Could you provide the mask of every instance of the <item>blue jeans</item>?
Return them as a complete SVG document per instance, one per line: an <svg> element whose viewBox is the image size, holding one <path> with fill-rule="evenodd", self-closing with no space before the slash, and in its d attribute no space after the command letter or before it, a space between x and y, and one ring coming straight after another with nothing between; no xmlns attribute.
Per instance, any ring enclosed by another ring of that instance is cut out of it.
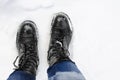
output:
<svg viewBox="0 0 120 80"><path fill-rule="evenodd" d="M77 67L74 62L70 61L62 61L58 63L57 63L50 67L49 67L47 71L48 75L48 79L51 80L85 80L84 76L82 74ZM35 80L35 76L34 76L22 71L14 71L9 77L7 80Z"/></svg>
<svg viewBox="0 0 120 80"><path fill-rule="evenodd" d="M9 77L7 80L35 80L35 76L34 76L23 71L14 71Z"/></svg>

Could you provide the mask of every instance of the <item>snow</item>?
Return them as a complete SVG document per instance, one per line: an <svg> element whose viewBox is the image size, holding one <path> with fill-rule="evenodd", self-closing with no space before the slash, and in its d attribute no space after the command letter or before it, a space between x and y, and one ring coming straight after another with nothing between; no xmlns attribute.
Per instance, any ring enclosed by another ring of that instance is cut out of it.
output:
<svg viewBox="0 0 120 80"><path fill-rule="evenodd" d="M47 80L47 73L46 73L48 66L46 58L49 43L50 33L50 25L52 18L53 14L61 11L67 13L71 19L73 26L74 32L72 44L72 57L76 64L83 74L87 80L120 80L119 74L120 74L120 43L120 23L119 25L120 19L120 1L118 0L38 0L0 0L0 37L1 35L0 42L0 48L1 52L0 57L0 80L4 80L8 78L8 77L13 71L14 66L12 64L15 59L17 55L16 44L15 46L16 36L17 30L20 24L25 20L31 20L35 22L39 30L39 49L40 63L38 71L37 80Z"/></svg>

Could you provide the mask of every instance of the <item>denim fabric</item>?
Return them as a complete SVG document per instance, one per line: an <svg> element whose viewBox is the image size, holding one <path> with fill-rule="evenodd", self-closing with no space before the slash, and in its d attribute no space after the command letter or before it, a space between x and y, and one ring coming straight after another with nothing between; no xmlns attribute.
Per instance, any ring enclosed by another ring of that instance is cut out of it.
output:
<svg viewBox="0 0 120 80"><path fill-rule="evenodd" d="M57 63L50 67L49 67L47 71L48 75L48 79L51 80L85 80L84 76L82 74L77 67L74 62L70 61L62 61L58 63ZM7 80L37 80L34 78L36 77L23 71L14 71L9 77Z"/></svg>
<svg viewBox="0 0 120 80"><path fill-rule="evenodd" d="M48 75L48 79L51 80L85 80L85 78L84 77L75 64L76 63L74 63L71 61L63 61L58 63L57 63L50 67L49 67L47 71Z"/></svg>
<svg viewBox="0 0 120 80"><path fill-rule="evenodd" d="M35 76L34 76L23 71L14 71L9 77L7 80L35 80Z"/></svg>

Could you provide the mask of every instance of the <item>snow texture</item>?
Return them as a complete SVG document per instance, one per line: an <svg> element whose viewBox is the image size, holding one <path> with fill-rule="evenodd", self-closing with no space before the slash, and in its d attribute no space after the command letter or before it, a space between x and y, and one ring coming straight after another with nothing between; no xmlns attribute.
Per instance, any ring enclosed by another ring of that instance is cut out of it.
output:
<svg viewBox="0 0 120 80"><path fill-rule="evenodd" d="M47 58L47 52L49 43L50 35L50 30L51 26L50 26L53 14L59 12L64 12L70 16L73 26L74 31L72 45L71 54L72 52L72 58L87 80L120 80L119 73L120 75L120 0L0 0L0 52L0 80L6 80L8 77L13 71L14 66L12 64L18 54L16 48L16 42L15 44L17 30L20 24L25 20L31 20L35 22L39 30L39 49L40 63L39 68L37 74L37 80L47 80L47 70L48 66L46 56Z"/></svg>

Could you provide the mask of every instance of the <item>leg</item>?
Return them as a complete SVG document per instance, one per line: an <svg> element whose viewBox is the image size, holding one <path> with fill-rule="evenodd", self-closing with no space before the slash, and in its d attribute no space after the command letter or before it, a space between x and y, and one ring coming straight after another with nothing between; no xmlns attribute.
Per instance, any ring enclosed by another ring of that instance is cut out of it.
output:
<svg viewBox="0 0 120 80"><path fill-rule="evenodd" d="M14 71L9 77L7 80L35 80L35 76L27 73L23 71Z"/></svg>
<svg viewBox="0 0 120 80"><path fill-rule="evenodd" d="M71 26L70 19L65 13L59 13L57 14L56 14L52 21L51 36L49 48L48 53L48 59L47 57L48 61L49 67L47 71L48 72L48 76L49 80L85 80L84 76L82 74L77 67L74 62L73 63L69 56L70 54L68 48L69 50L69 46L72 36L72 30Z"/></svg>
<svg viewBox="0 0 120 80"><path fill-rule="evenodd" d="M17 33L16 44L18 51L19 55L18 53L18 56L14 62L14 66L16 67L16 70L9 76L8 80L35 80L36 74L37 69L39 64L38 49L37 34L35 26L36 28L36 26L34 22L27 20L28 21L24 21L21 25ZM16 66L15 64L18 59L18 66Z"/></svg>
<svg viewBox="0 0 120 80"><path fill-rule="evenodd" d="M77 67L74 62L70 61L62 61L58 63L57 63L52 66L48 68L47 73L48 71L48 76L49 80L85 80L84 76L82 74Z"/></svg>

